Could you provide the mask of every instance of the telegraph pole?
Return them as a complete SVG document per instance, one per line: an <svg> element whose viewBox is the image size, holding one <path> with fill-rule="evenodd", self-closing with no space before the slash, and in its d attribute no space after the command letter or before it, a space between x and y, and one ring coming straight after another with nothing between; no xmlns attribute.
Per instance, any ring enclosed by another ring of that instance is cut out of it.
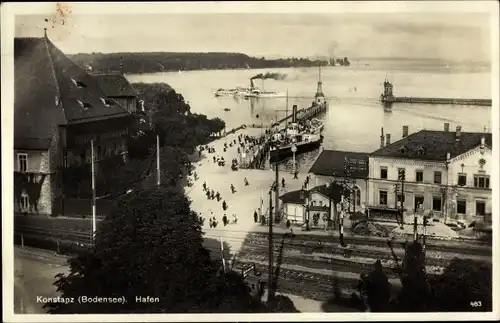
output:
<svg viewBox="0 0 500 323"><path fill-rule="evenodd" d="M159 135L157 135L156 138L156 144L157 162L157 185L159 188L160 184L160 154L159 139Z"/></svg>
<svg viewBox="0 0 500 323"><path fill-rule="evenodd" d="M276 182L275 189L275 219L273 220L279 221L279 163L276 163L275 170L275 184Z"/></svg>
<svg viewBox="0 0 500 323"><path fill-rule="evenodd" d="M91 140L91 174L92 196L92 244L94 244L95 237L96 233L96 197L95 180L94 151L94 142L95 141Z"/></svg>
<svg viewBox="0 0 500 323"><path fill-rule="evenodd" d="M272 302L273 297L272 293L273 287L273 235L273 216L272 193L272 187L269 192L269 221L268 219L269 225L269 253L268 258L269 256L268 281L268 305ZM276 188L278 185L278 181L275 184ZM276 168L278 165L276 162Z"/></svg>
<svg viewBox="0 0 500 323"><path fill-rule="evenodd" d="M403 229L404 225L404 212L405 192L404 188L405 176L405 172L404 170L400 170L399 172L399 176L401 180L401 213L400 211L401 219L401 226ZM416 236L415 238L416 230L416 214L415 217L414 222L415 220L414 227L414 239L416 242Z"/></svg>

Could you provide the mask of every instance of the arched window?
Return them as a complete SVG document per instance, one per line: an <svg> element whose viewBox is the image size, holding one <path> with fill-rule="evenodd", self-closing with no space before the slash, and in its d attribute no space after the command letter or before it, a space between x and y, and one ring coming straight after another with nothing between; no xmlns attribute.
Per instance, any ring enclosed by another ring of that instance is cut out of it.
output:
<svg viewBox="0 0 500 323"><path fill-rule="evenodd" d="M360 206L361 204L361 191L359 187L355 186L353 189L353 197L354 201L353 201L356 206Z"/></svg>

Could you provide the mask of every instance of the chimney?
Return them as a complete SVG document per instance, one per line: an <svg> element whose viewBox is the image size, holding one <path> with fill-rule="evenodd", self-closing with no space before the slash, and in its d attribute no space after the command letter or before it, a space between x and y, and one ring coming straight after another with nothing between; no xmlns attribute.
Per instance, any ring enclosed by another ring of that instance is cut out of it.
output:
<svg viewBox="0 0 500 323"><path fill-rule="evenodd" d="M386 140L385 144L386 146L390 145L391 141L390 143L391 135L389 134L390 133L386 134Z"/></svg>
<svg viewBox="0 0 500 323"><path fill-rule="evenodd" d="M444 123L444 130L445 132L449 132L449 128L450 124L448 123Z"/></svg>
<svg viewBox="0 0 500 323"><path fill-rule="evenodd" d="M383 126L381 129L380 144L380 148L383 148L385 146L384 141L384 135Z"/></svg>
<svg viewBox="0 0 500 323"><path fill-rule="evenodd" d="M481 140L481 146L484 146L485 144L485 137L482 137Z"/></svg>
<svg viewBox="0 0 500 323"><path fill-rule="evenodd" d="M456 133L455 135L456 141L459 141L461 136L461 126L457 126L456 129Z"/></svg>
<svg viewBox="0 0 500 323"><path fill-rule="evenodd" d="M446 160L449 161L451 157L451 154L448 152L446 155Z"/></svg>
<svg viewBox="0 0 500 323"><path fill-rule="evenodd" d="M403 128L403 133L402 137L404 138L408 136L409 128L407 125L404 125Z"/></svg>

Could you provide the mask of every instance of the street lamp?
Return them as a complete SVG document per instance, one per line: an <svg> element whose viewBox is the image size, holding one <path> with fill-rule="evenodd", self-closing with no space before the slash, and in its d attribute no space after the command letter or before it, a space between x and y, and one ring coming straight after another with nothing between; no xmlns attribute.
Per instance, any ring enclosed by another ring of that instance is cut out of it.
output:
<svg viewBox="0 0 500 323"><path fill-rule="evenodd" d="M291 150L293 154L293 171L295 175L296 169L296 161L295 157L297 150L297 148L295 144L292 144Z"/></svg>
<svg viewBox="0 0 500 323"><path fill-rule="evenodd" d="M303 187L300 191L300 197L301 201L304 201L304 207L306 215L305 218L306 223L305 227L305 231L310 231L309 224L309 212L308 197L308 193Z"/></svg>

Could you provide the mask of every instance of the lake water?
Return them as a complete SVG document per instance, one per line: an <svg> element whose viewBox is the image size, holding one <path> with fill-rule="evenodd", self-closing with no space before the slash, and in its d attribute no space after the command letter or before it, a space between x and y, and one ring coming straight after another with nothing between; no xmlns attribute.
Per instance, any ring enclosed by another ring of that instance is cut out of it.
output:
<svg viewBox="0 0 500 323"><path fill-rule="evenodd" d="M396 65L384 63L365 65L361 66L339 67L323 67L321 75L323 83L323 91L329 101L329 111L319 118L325 123L323 148L327 149L370 152L380 148L380 133L382 126L385 133L390 133L392 143L402 137L402 125L408 125L410 134L422 129L442 130L444 122L449 122L451 132L460 124L463 132L482 132L486 126L491 132L491 107L460 106L454 105L394 104L391 112L385 112L378 99L383 89L382 84L386 76L394 85L394 95L401 96L441 97L491 99L491 75L488 70L474 71L461 68L446 69L442 67L411 64L402 64ZM253 80L256 86L278 92L288 91L288 114L294 104L300 108L309 106L316 91L318 76L318 68L287 68L283 69L239 70L212 70L131 75L126 75L130 82L143 82L147 83L164 82L171 86L189 102L192 112L205 114L210 117L219 117L225 120L229 130L242 124L268 123L286 115L286 98L251 100L228 98L215 98L213 92L220 88L248 87L251 77L259 73L278 72L286 75L285 80ZM309 167L319 152L313 152L299 158L302 170ZM231 111L223 111L226 107Z"/></svg>

